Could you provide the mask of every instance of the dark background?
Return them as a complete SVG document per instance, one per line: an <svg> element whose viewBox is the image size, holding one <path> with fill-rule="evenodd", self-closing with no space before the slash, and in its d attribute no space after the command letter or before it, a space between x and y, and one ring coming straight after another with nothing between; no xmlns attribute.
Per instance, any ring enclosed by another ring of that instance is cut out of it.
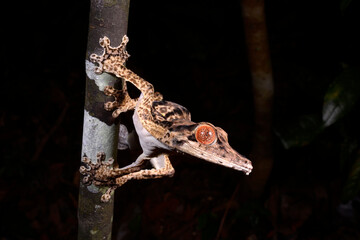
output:
<svg viewBox="0 0 360 240"><path fill-rule="evenodd" d="M175 176L170 179L130 182L117 191L114 216L114 238L121 239L214 239L219 231L221 219L226 215L219 239L360 239L359 156L358 101L342 102L347 112L335 124L313 135L303 117L311 122L321 116L325 96L330 86L347 69L359 69L359 2L342 0L321 1L275 0L266 2L267 21L275 88L274 105L274 160L274 168L261 197L252 200L242 190L245 176L241 173L186 156L174 157ZM1 50L2 54L0 128L1 150L0 181L0 239L77 239L77 206L85 81L84 62L87 37L89 2L85 1L44 1L4 4L2 19ZM227 130L230 144L241 153L251 158L251 139L253 127L253 100L241 12L240 1L191 0L187 1L134 1L130 5L128 50L131 55L127 67L152 83L165 98L185 106L190 110L194 121L208 121ZM295 139L297 143L288 150L281 144ZM339 85L356 97L356 92L346 84Z"/></svg>

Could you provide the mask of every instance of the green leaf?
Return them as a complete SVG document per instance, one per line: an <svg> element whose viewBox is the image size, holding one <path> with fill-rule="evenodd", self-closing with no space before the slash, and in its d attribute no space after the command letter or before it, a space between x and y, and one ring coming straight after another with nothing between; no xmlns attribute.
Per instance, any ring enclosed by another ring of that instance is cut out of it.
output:
<svg viewBox="0 0 360 240"><path fill-rule="evenodd" d="M344 187L342 195L342 199L345 203L346 202L354 198L360 191L360 153L359 153L356 160L352 166L347 180Z"/></svg>
<svg viewBox="0 0 360 240"><path fill-rule="evenodd" d="M329 87L325 95L324 99L322 115L322 119L324 123L324 127L327 127L335 123L353 109L359 97L360 87L360 73L358 69L354 68L346 69L339 75L338 75L334 81Z"/></svg>
<svg viewBox="0 0 360 240"><path fill-rule="evenodd" d="M300 147L305 146L312 142L318 134L322 132L323 128L323 123L321 119L318 115L303 115L296 121L287 125L285 127L279 128L275 130L275 134L279 137L284 147L287 149L294 147Z"/></svg>
<svg viewBox="0 0 360 240"><path fill-rule="evenodd" d="M341 0L340 3L340 9L342 14L344 15L344 13L352 1L353 0Z"/></svg>

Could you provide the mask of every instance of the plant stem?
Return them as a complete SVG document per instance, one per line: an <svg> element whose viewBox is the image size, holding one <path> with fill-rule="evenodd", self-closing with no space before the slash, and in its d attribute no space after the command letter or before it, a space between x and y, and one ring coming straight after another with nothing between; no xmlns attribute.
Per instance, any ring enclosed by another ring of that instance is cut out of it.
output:
<svg viewBox="0 0 360 240"><path fill-rule="evenodd" d="M91 0L89 23L88 42L86 54L86 85L85 98L84 117L83 140L81 158L85 155L95 162L97 152L105 152L107 158L111 157L116 159L119 127L119 122L111 116L111 112L104 111L104 103L109 100L102 91L106 85L115 86L119 89L123 85L122 81L108 74L95 75L94 70L95 65L87 59L93 53L101 54L102 49L99 44L99 37L108 36L112 41L113 46L119 45L124 34L126 35L128 19L130 0L109 1L101 0ZM100 201L101 195L105 192L106 188L100 188L92 185L86 186L80 180L78 215L78 239L111 239L114 200L113 195L109 202L105 203Z"/></svg>

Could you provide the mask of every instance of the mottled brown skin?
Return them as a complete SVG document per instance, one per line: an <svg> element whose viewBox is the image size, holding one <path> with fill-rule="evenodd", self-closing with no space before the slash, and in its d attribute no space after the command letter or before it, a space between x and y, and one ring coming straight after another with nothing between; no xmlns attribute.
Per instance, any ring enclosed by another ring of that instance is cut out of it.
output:
<svg viewBox="0 0 360 240"><path fill-rule="evenodd" d="M120 91L108 86L104 89L104 93L115 98L113 102L106 102L104 108L109 111L113 111L113 117L117 117L121 112L125 112L129 110L135 110L134 114L138 117L141 125L155 140L150 141L159 141L164 146L164 150L155 156L151 156L142 154L133 164L123 168L111 168L109 164L104 162L104 154L100 153L96 164L92 164L88 158L84 157L84 162L87 167L82 167L80 170L84 176L84 182L110 186L109 190L102 196L102 201L107 201L110 197L110 193L117 187L122 185L130 179L148 179L174 175L174 170L168 157L169 149L189 154L207 161L238 170L249 174L252 169L251 161L237 153L229 144L226 132L220 128L206 122L195 123L191 121L191 116L189 111L184 107L178 104L162 100L163 98L161 94L154 91L153 85L140 77L124 66L125 62L129 56L125 49L128 39L125 35L119 47L110 47L110 40L106 37L100 39L100 45L105 49L102 55L91 54L90 60L99 64L94 71L97 73L107 72L125 80L131 83L141 91L142 95L139 99L131 99L127 92L126 88ZM161 163L161 167L155 166L153 161L154 169L145 170L141 168L145 160L152 160L153 157L157 157L156 161Z"/></svg>

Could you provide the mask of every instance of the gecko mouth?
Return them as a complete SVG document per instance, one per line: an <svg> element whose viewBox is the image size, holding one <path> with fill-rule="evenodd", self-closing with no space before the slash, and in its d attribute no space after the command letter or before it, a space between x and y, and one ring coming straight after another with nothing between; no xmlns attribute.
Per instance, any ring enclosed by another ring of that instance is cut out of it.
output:
<svg viewBox="0 0 360 240"><path fill-rule="evenodd" d="M216 151L205 151L198 147L193 146L189 142L183 144L179 148L184 152L188 154L193 155L197 157L205 160L209 162L224 166L230 168L240 171L244 172L247 176L250 174L253 168L251 161L241 155L234 150L230 146L228 151L219 153Z"/></svg>
<svg viewBox="0 0 360 240"><path fill-rule="evenodd" d="M234 169L240 171L244 172L248 176L251 172L253 168L253 167L251 163L247 158L240 156L237 158L228 160L227 158L226 160L216 157L214 157L214 161L210 160L208 160L208 161L217 163L226 167Z"/></svg>

